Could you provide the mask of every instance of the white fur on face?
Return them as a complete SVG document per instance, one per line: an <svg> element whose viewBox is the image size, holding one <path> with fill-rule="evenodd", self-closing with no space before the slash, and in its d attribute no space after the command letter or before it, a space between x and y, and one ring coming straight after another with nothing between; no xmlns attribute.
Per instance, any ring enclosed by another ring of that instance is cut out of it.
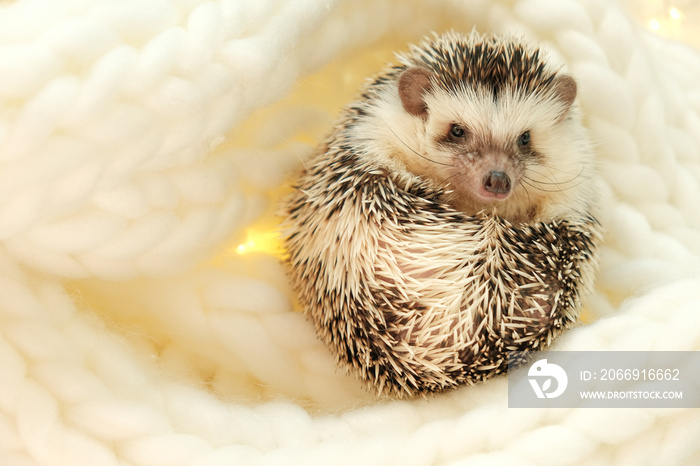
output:
<svg viewBox="0 0 700 466"><path fill-rule="evenodd" d="M496 102L490 92L465 88L456 93L434 88L425 98L428 111L427 118L410 115L403 109L397 90L389 87L373 108L372 114L350 130L366 154L393 170L405 170L438 183L455 192L449 200L456 209L472 214L482 210L492 210L510 220L546 220L565 215L587 212L591 198L590 174L593 164L591 152L575 105L561 118L564 106L551 95L522 95L505 89ZM512 177L513 190L506 199L487 204L475 199L470 190L478 189L486 171L500 167L482 162L485 155L496 164L502 163ZM462 125L475 141L473 152L459 152L440 143L454 123ZM528 158L517 156L517 139L525 130L531 134L531 149L539 156Z"/></svg>
<svg viewBox="0 0 700 466"><path fill-rule="evenodd" d="M546 218L570 211L585 212L590 197L587 193L589 172L592 162L589 148L575 108L569 109L568 116L561 118L564 106L551 95L520 95L516 92L505 90L496 102L490 92L465 88L456 93L436 89L425 97L428 110L427 120L407 115L394 120L404 123L393 127L394 152L400 152L408 169L418 175L428 177L455 190L457 195L451 200L457 208L471 214L483 209L495 208L499 215L516 220L532 217ZM489 170L505 170L512 179L513 191L505 200L496 200L490 204L484 203L474 192L481 188L482 179ZM459 124L467 131L469 142L462 148L450 147L440 143L448 133L452 124ZM526 130L531 134L531 145L529 149L537 157L526 157L518 151L517 140Z"/></svg>

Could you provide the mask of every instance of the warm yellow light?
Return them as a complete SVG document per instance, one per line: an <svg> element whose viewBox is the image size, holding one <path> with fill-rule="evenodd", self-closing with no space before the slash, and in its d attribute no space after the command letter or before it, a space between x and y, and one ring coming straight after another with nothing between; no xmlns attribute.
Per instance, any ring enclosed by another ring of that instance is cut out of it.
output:
<svg viewBox="0 0 700 466"><path fill-rule="evenodd" d="M671 19L676 20L680 20L682 16L682 14L680 10L674 7L670 7L672 8L669 8L669 15Z"/></svg>
<svg viewBox="0 0 700 466"><path fill-rule="evenodd" d="M282 249L279 232L273 229L268 230L251 228L246 232L246 240L235 248L236 253L242 255L257 252L278 256L282 254Z"/></svg>
<svg viewBox="0 0 700 466"><path fill-rule="evenodd" d="M653 31L657 31L660 29L661 25L658 19L654 18L653 18L648 21L648 28Z"/></svg>

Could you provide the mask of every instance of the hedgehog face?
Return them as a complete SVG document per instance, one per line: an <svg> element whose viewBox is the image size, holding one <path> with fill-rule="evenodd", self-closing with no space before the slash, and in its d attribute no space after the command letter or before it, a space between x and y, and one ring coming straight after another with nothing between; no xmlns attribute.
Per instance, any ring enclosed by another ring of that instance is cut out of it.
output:
<svg viewBox="0 0 700 466"><path fill-rule="evenodd" d="M569 173L577 163L578 149L567 147L567 139L562 130L568 123L566 117L576 94L576 85L571 77L564 75L553 78L549 86L530 92L505 86L495 91L493 86L460 84L451 88L444 87L434 72L418 67L407 69L400 77L398 84L399 95L405 112L424 121L422 134L417 134L416 145L423 151L406 164L408 169L421 176L431 178L454 192L448 200L456 208L470 214L482 211L492 212L512 221L525 222L541 216L543 206L567 200L555 198L566 190L550 189L557 184L557 173ZM553 170L554 156L558 156L557 167ZM563 170L564 165L573 165Z"/></svg>

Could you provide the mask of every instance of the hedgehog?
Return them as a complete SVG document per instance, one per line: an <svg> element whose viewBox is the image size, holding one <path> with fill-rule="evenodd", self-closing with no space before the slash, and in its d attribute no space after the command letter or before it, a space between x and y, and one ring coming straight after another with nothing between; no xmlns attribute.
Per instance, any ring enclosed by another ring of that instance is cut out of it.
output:
<svg viewBox="0 0 700 466"><path fill-rule="evenodd" d="M601 232L594 215L595 199L593 154L575 101L577 90L575 79L548 64L541 49L508 35L461 34L454 31L431 36L397 56L397 62L367 82L357 99L345 107L332 130L302 169L283 205L287 270L291 283L320 340L330 348L338 363L376 393L396 397L423 395L485 380L507 370L509 354L527 355L548 347L561 332L577 323L583 298L592 289Z"/></svg>

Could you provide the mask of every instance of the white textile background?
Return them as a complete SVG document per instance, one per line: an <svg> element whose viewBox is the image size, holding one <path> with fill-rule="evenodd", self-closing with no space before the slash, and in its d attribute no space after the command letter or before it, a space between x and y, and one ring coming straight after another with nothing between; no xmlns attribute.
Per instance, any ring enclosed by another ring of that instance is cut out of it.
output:
<svg viewBox="0 0 700 466"><path fill-rule="evenodd" d="M700 351L700 54L689 47L652 36L611 0L358 0L220 0L0 0L0 463L4 465L129 465L332 464L587 465L700 464L700 414L695 410L508 410L505 377L424 400L375 400L334 367L330 356L293 304L278 258L263 244L275 222L269 214L289 173L308 155L347 97L348 87L390 56L374 53L417 40L432 30L512 31L541 44L578 79L580 104L595 147L600 175L600 220L607 232L596 289L586 308L586 322L557 341L557 349L598 350L647 349ZM688 19L683 28L700 27Z"/></svg>

